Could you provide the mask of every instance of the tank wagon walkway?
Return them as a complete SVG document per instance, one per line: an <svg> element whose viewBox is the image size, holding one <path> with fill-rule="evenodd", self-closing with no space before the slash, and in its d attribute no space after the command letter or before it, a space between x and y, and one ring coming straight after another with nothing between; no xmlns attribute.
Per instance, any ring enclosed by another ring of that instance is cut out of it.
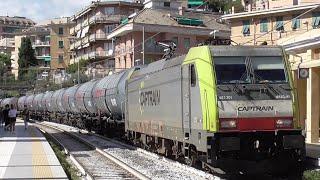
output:
<svg viewBox="0 0 320 180"><path fill-rule="evenodd" d="M39 130L35 127L29 124L28 130L25 130L23 121L18 119L16 125L16 130L14 134L9 131L4 131L4 129L0 127L0 179L50 179L48 180L57 179L68 179L60 164L51 147L45 138Z"/></svg>

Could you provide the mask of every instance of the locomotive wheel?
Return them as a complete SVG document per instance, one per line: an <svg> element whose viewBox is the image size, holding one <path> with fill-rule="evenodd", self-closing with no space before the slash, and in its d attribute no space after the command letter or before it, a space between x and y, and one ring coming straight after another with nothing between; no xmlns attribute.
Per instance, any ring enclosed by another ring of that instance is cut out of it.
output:
<svg viewBox="0 0 320 180"><path fill-rule="evenodd" d="M192 149L191 154L189 158L185 158L185 161L186 165L190 166L191 167L195 167L196 166L198 161L197 155Z"/></svg>

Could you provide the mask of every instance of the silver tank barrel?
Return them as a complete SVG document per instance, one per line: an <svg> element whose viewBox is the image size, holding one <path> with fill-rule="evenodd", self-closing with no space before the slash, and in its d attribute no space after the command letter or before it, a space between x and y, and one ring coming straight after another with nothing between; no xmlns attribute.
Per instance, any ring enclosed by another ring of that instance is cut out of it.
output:
<svg viewBox="0 0 320 180"><path fill-rule="evenodd" d="M23 96L19 98L18 101L18 108L21 112L22 111L25 109L24 107L27 96Z"/></svg>
<svg viewBox="0 0 320 180"><path fill-rule="evenodd" d="M50 111L50 113L52 109L51 108L52 104L51 106L51 98L54 92L52 91L48 91L50 92L46 92L43 97L41 103L42 108L43 106L43 111Z"/></svg>
<svg viewBox="0 0 320 180"><path fill-rule="evenodd" d="M44 95L42 92L41 94L39 94L35 95L35 96L32 103L33 103L34 110L38 111L42 111L43 110L42 106L41 101Z"/></svg>
<svg viewBox="0 0 320 180"><path fill-rule="evenodd" d="M66 91L66 89L62 89L60 93L58 95L57 99L57 103L58 111L61 113L66 113L66 110L64 106L63 105L63 98L64 94Z"/></svg>
<svg viewBox="0 0 320 180"><path fill-rule="evenodd" d="M91 92L97 81L90 81L81 85L76 92L76 96L75 101L76 105L79 109L82 112L91 113L95 113L96 111L93 101L92 93Z"/></svg>
<svg viewBox="0 0 320 180"><path fill-rule="evenodd" d="M107 76L99 80L94 88L92 92L93 93L94 101L98 109L103 113L111 114L113 118L117 119L121 119L124 117L125 99L125 83L126 81L134 71L137 68L141 68L140 65L139 67L135 67L124 71L118 74Z"/></svg>
<svg viewBox="0 0 320 180"><path fill-rule="evenodd" d="M58 105L58 101L60 93L61 93L65 90L64 89L60 89L56 91L55 91L52 96L51 99L51 103L52 107L51 108L52 112L60 112L59 109Z"/></svg>
<svg viewBox="0 0 320 180"><path fill-rule="evenodd" d="M31 95L27 96L27 97L25 102L29 110L34 110L33 104L33 100L35 96L36 95Z"/></svg>
<svg viewBox="0 0 320 180"><path fill-rule="evenodd" d="M77 111L76 108L74 100L74 95L79 86L74 86L67 88L64 94L63 95L62 104L66 110L66 112L71 113L75 113Z"/></svg>

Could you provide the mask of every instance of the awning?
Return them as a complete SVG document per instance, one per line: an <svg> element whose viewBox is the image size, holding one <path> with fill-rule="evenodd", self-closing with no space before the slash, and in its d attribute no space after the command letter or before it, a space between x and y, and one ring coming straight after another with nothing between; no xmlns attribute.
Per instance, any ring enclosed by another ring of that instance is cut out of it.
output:
<svg viewBox="0 0 320 180"><path fill-rule="evenodd" d="M128 24L127 23L129 19L127 18L125 19L121 22L121 26L122 25Z"/></svg>
<svg viewBox="0 0 320 180"><path fill-rule="evenodd" d="M51 57L46 57L48 58L44 58L45 61L51 61Z"/></svg>
<svg viewBox="0 0 320 180"><path fill-rule="evenodd" d="M188 3L186 4L191 5L200 5L204 4L203 1L188 1Z"/></svg>
<svg viewBox="0 0 320 180"><path fill-rule="evenodd" d="M80 29L77 33L77 36L75 37L80 38L81 34L81 30Z"/></svg>
<svg viewBox="0 0 320 180"><path fill-rule="evenodd" d="M47 35L46 38L51 38L51 35Z"/></svg>
<svg viewBox="0 0 320 180"><path fill-rule="evenodd" d="M83 29L81 34L81 38L85 37L86 33L87 34L89 30L89 26L88 26L84 28Z"/></svg>

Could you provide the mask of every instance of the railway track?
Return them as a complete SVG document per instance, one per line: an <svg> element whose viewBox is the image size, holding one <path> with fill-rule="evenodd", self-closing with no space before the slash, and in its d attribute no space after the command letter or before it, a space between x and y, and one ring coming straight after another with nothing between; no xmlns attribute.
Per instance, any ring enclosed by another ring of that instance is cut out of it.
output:
<svg viewBox="0 0 320 180"><path fill-rule="evenodd" d="M128 176L124 173L118 173L115 171L116 174L120 174L118 179L130 179L135 177L139 179L166 180L168 179L172 180L179 179L191 180L204 179L220 180L220 178L204 172L157 155L143 150L139 148L134 147L94 134L90 134L85 131L65 125L48 122L37 122L36 125L45 130L47 127L47 132L52 131L61 131L52 135L56 136L59 134L64 134L65 138L60 137L61 141L71 145L73 144L76 137L78 145L74 147L74 153L79 153L79 148L81 153L79 155L75 154L74 158L79 161L79 165L84 160L82 167L87 172L83 174L89 174L92 179L116 179L116 177L108 178L101 178L105 175L99 173L100 170L109 171L107 165L104 167L106 157L117 161L121 166L125 166L141 176ZM94 159L90 160L87 158L96 155L97 155ZM86 148L84 154L81 150ZM102 166L99 168L95 169L96 166ZM95 154L85 154L91 152ZM98 157L97 153L101 156ZM71 152L69 147L69 153ZM84 164L84 163L88 163L88 165Z"/></svg>
<svg viewBox="0 0 320 180"><path fill-rule="evenodd" d="M103 159L107 158L105 156L113 158L121 163L119 164L129 167L133 171L135 171L142 176L138 177L133 175L129 176L128 174L119 171L111 172L111 179L151 179L155 180L176 179L197 179L228 180L249 180L253 179L268 180L300 180L301 176L294 174L282 176L276 176L262 175L256 176L234 175L223 175L217 174L213 175L193 168L150 152L104 137L94 134L89 134L87 131L61 124L49 122L37 122L36 126L39 126L50 129L54 128L57 133L57 130L65 132L57 134L66 134L64 135L69 137L62 139L69 145L73 145L76 138L81 145L75 149L75 153L74 158L81 162L81 157L89 165L83 164L83 168L88 170L82 170L83 174L90 175L92 179L104 179L106 178L101 178L104 172L99 172L104 169L102 168L106 162ZM86 157L92 156L91 154L87 155L83 154L77 150L82 149L86 148L86 151L92 151L99 154L103 157L90 160ZM72 149L69 148L69 152L72 156ZM120 174L120 176L115 176L115 174ZM110 172L110 169L106 170ZM95 167L100 167L96 169Z"/></svg>
<svg viewBox="0 0 320 180"><path fill-rule="evenodd" d="M36 125L40 130L44 131L52 137L56 141L65 148L65 149L74 163L75 163L82 173L83 177L86 179L98 179L96 180L105 179L125 179L130 180L139 179L143 179L145 180L149 178L141 174L130 167L127 166L116 159L107 156L93 148L89 145L79 140L67 133L62 130L41 124Z"/></svg>

